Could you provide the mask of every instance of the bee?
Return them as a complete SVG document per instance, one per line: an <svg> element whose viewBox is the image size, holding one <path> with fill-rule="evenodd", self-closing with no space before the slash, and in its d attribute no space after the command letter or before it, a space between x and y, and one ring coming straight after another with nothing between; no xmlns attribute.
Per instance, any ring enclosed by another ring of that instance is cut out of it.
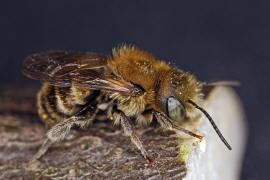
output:
<svg viewBox="0 0 270 180"><path fill-rule="evenodd" d="M152 121L155 118L162 128L178 132L182 132L198 139L202 139L203 137L179 126L175 124L182 121L187 117L192 116L196 109L200 110L209 120L217 134L230 151L231 147L220 132L210 115L199 105L201 103L203 94L202 89L203 84L195 79L193 75L178 68L173 67L158 59L149 53L134 46L123 45L113 49L111 55L100 55L92 53L73 52L63 51L50 51L38 53L29 56L24 59L22 73L28 77L43 82L43 85L37 96L38 102L38 113L48 129L47 136L37 153L34 155L33 160L39 159L47 150L52 144L63 139L74 125L84 127L90 124L94 120L97 113L102 110L106 112L107 117L123 128L124 134L128 136L132 142L140 151L142 155L149 163L153 162L144 147L140 139L135 133L133 125L135 120L138 124L149 125Z"/></svg>

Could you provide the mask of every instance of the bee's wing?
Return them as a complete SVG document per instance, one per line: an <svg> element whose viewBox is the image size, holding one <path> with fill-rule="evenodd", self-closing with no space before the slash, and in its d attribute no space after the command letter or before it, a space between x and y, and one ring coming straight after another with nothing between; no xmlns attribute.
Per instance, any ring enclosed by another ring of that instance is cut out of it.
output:
<svg viewBox="0 0 270 180"><path fill-rule="evenodd" d="M217 82L213 82L203 83L203 86L240 86L240 82L236 81L215 81Z"/></svg>
<svg viewBox="0 0 270 180"><path fill-rule="evenodd" d="M116 76L106 73L107 64L107 60L108 56L104 56L95 54L87 53L76 52L58 51L48 51L46 52L34 54L25 58L23 62L23 67L22 71L27 77L49 83L56 86L68 87L69 86L76 86L85 87L91 89L110 91L115 92L119 92L128 95L134 95L137 91L136 87L132 84L128 82L121 80L116 80Z"/></svg>
<svg viewBox="0 0 270 180"><path fill-rule="evenodd" d="M218 86L240 86L240 83L237 81L215 81L217 82L202 83L202 91L206 96L210 93L212 89Z"/></svg>

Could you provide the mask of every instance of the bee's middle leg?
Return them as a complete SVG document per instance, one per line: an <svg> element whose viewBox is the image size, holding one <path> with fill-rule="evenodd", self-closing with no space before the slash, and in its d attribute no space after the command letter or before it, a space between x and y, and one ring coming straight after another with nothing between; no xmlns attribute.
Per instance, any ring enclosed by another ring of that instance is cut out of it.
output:
<svg viewBox="0 0 270 180"><path fill-rule="evenodd" d="M135 135L134 129L127 116L123 112L119 110L115 110L115 112L113 114L115 118L120 120L120 123L124 131L125 135L129 136L133 144L135 144L137 148L141 151L141 153L146 160L147 160L149 164L152 164L153 162L149 157L147 152L144 148L141 141L136 134Z"/></svg>

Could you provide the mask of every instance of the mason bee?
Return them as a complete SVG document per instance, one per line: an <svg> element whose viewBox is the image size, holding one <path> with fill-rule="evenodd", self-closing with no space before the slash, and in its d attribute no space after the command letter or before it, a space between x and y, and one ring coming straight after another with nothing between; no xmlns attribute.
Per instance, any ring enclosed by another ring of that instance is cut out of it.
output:
<svg viewBox="0 0 270 180"><path fill-rule="evenodd" d="M192 115L196 109L200 110L208 119L224 144L231 150L231 147L220 132L210 115L199 105L201 103L203 95L201 89L203 84L196 80L194 76L175 67L170 66L164 62L157 59L149 53L132 46L123 45L112 50L112 55L107 56L90 53L59 51L51 51L34 54L25 58L23 62L23 67L22 71L27 77L42 81L43 85L37 96L38 100L38 113L48 129L47 137L40 149L32 159L37 160L45 153L52 143L62 140L69 132L74 125L78 125L83 128L93 121L97 113L101 110L105 110L108 118L114 121L114 123L122 127L124 132L141 152L144 158L150 163L152 162L139 137L135 134L132 121L142 124L149 125L154 117L162 128L182 132L199 139L204 137L176 125L176 122L180 122L187 117Z"/></svg>

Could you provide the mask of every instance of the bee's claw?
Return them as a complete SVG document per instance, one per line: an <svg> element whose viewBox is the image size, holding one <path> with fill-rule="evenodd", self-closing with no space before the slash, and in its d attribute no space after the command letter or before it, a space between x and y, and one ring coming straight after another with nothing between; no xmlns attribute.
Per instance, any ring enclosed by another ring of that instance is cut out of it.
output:
<svg viewBox="0 0 270 180"><path fill-rule="evenodd" d="M153 165L154 163L154 161L150 159L150 158L146 156L146 159L149 164L149 165Z"/></svg>
<svg viewBox="0 0 270 180"><path fill-rule="evenodd" d="M31 160L23 164L23 167L27 170L35 170L39 167L40 163L39 161L35 159L31 159Z"/></svg>

